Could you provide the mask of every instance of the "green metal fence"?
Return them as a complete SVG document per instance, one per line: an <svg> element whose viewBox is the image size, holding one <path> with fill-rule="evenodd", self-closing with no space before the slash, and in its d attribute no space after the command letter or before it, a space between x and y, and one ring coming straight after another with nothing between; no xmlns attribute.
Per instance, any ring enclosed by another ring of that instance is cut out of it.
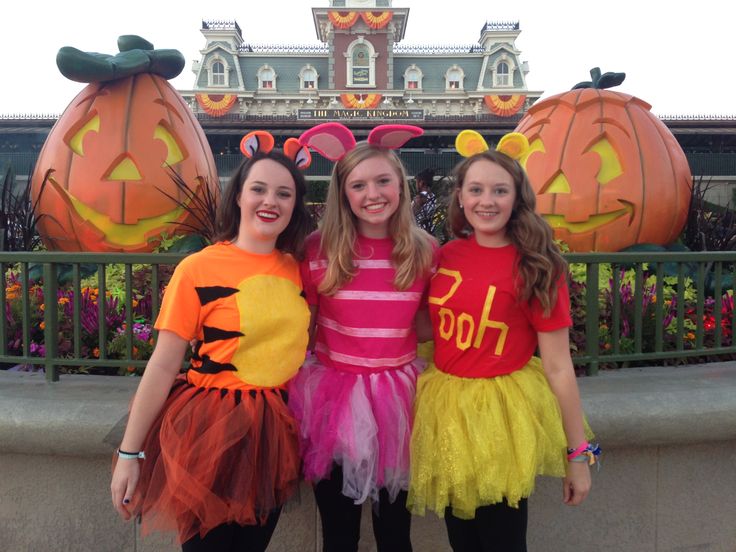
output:
<svg viewBox="0 0 736 552"><path fill-rule="evenodd" d="M137 334L139 326L151 331L151 323L156 318L167 278L183 255L177 254L0 253L4 285L0 286L0 304L5 306L5 316L0 316L0 364L44 366L47 380L58 381L60 368L138 370L146 364L135 345L152 342L153 336ZM571 331L574 362L593 375L603 366L668 360L673 362L736 354L733 337L736 326L733 304L734 283L736 279L736 252L685 253L598 253L565 255L571 267L570 285L574 326ZM113 352L111 343L120 345ZM117 289L110 290L112 279Z"/></svg>
<svg viewBox="0 0 736 552"><path fill-rule="evenodd" d="M0 317L0 363L13 364L43 365L48 381L58 381L60 366L67 366L88 368L103 367L144 367L147 359L136 359L134 352L135 302L134 291L144 291L144 300L149 302L146 314L149 325L157 317L165 281L161 273L167 267L169 273L184 255L180 254L106 254L84 253L14 253L0 252L0 259L5 285L0 286L0 304L5 306L5 316ZM124 342L124 350L113 359L108 350L110 332L119 331ZM115 267L120 275L120 301L107 290L110 269ZM143 290L134 290L134 268L139 280L142 272L146 283ZM31 338L39 335L42 329L43 350L33 348L39 344ZM96 346L91 354L92 347L83 344L84 338L91 338ZM117 328L110 327L110 314L116 314ZM61 319L70 330L65 333L58 327ZM68 345L62 355L58 353L61 344ZM35 326L41 310L42 322Z"/></svg>

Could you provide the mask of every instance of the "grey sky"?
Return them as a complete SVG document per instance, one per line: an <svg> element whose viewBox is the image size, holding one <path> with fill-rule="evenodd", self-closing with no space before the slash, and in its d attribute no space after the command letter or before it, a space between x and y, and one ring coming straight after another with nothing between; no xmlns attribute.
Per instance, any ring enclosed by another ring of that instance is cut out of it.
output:
<svg viewBox="0 0 736 552"><path fill-rule="evenodd" d="M410 8L405 44L468 44L476 41L484 21L520 21L522 33L516 43L530 67L527 84L530 90L543 91L545 96L561 92L589 77L589 69L597 65L604 71L627 72L627 79L617 90L637 96L651 104L658 115L714 114L736 115L733 26L736 21L736 2L705 0L692 4L654 0L619 0L612 3L571 0L514 2L502 3L474 0L394 0L393 6ZM202 19L236 19L249 43L317 43L310 7L327 7L328 0L246 0L236 3L128 0L116 3L85 0L62 2L20 0L3 4L3 31L0 35L0 46L6 59L0 91L0 114L21 113L60 113L83 85L62 78L54 62L59 47L69 45L87 51L115 53L118 34L139 34L161 48L177 48L187 57L187 67L172 83L178 90L190 89L194 81L191 64L205 43L199 30Z"/></svg>

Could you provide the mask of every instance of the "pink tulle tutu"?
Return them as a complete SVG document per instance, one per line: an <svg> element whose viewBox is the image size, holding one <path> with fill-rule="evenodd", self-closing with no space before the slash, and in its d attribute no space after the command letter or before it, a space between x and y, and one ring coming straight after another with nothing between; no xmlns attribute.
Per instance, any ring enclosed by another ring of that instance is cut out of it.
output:
<svg viewBox="0 0 736 552"><path fill-rule="evenodd" d="M343 494L355 500L357 505L369 497L377 501L379 489L386 488L392 502L401 490L407 490L409 482L409 449L412 425L413 407L417 376L425 364L420 358L399 368L357 373L340 371L326 367L312 355L289 385L289 406L300 425L300 442L305 480L316 482L329 476L334 462L342 467L343 475Z"/></svg>

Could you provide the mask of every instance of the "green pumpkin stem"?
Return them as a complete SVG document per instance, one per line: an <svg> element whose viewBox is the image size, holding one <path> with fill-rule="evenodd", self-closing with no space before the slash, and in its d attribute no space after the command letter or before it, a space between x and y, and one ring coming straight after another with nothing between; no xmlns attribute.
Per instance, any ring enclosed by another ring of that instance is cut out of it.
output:
<svg viewBox="0 0 736 552"><path fill-rule="evenodd" d="M73 81L86 83L111 81L143 73L153 73L168 79L174 78L181 73L185 64L185 59L179 51L168 49L154 49L153 44L137 35L124 35L119 37L118 42L119 54L111 55L92 52L84 52L72 47L62 47L57 54L57 66L63 75Z"/></svg>
<svg viewBox="0 0 736 552"><path fill-rule="evenodd" d="M605 89L620 85L625 80L625 73L619 73L609 72L601 74L601 71L599 67L595 67L590 70L591 81L583 81L573 86L571 90L588 88L599 89Z"/></svg>

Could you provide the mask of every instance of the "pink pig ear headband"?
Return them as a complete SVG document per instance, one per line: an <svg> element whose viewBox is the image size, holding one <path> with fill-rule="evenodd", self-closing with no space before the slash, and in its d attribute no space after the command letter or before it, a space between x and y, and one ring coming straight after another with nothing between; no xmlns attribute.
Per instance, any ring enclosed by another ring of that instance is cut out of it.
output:
<svg viewBox="0 0 736 552"><path fill-rule="evenodd" d="M250 159L256 152L268 153L272 151L275 143L275 139L269 132L261 130L257 130L249 133L244 136L240 143L240 149L243 154ZM300 144L296 138L288 138L284 144L283 151L284 155L292 160L300 170L304 170L310 166L312 158L308 148Z"/></svg>
<svg viewBox="0 0 736 552"><path fill-rule="evenodd" d="M356 141L352 132L345 126L340 123L328 122L316 126L306 131L300 136L298 141L300 145L313 149L331 161L339 161L351 150L356 147ZM387 125L380 125L371 130L366 141L377 148L396 149L404 145L408 140L422 135L424 131L419 127L410 125L391 124Z"/></svg>

